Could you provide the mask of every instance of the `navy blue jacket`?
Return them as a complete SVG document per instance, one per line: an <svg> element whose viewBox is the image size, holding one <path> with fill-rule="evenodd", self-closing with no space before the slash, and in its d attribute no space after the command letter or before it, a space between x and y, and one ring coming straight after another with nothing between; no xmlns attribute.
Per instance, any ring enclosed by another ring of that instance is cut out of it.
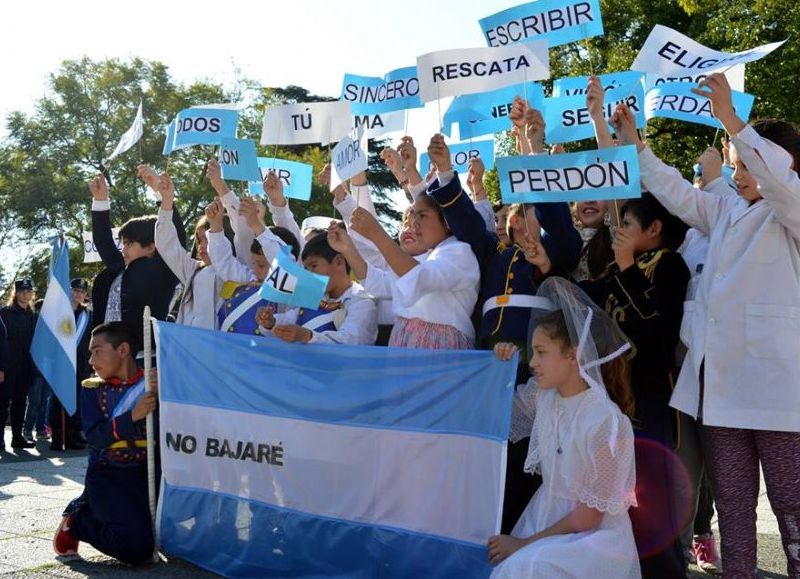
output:
<svg viewBox="0 0 800 579"><path fill-rule="evenodd" d="M508 247L501 243L495 232L487 230L485 221L461 186L457 173L450 182L441 188L436 180L427 191L440 205L452 233L461 241L469 244L481 267L481 290L477 306L480 310L487 299L497 296L516 294L525 295L535 295L539 284L545 277L540 270L525 260L523 250L518 246ZM537 218L545 232L542 237L542 243L550 259L552 268L549 275L568 275L577 265L582 247L582 239L573 224L568 203L543 203L535 206ZM530 309L507 306L490 310L482 317L478 335L483 346L490 347L500 341L508 341L523 345L527 345Z"/></svg>

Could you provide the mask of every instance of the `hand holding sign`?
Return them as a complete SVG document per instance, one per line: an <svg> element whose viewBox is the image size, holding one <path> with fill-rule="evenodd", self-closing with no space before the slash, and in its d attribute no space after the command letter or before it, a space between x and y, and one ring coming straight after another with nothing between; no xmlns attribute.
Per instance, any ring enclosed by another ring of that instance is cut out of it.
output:
<svg viewBox="0 0 800 579"><path fill-rule="evenodd" d="M525 260L529 263L537 267L543 274L547 274L551 268L551 263L548 254L538 238L534 238L531 234L526 232L522 244Z"/></svg>
<svg viewBox="0 0 800 579"><path fill-rule="evenodd" d="M515 96L509 116L513 127L520 131L524 131L524 114L528 107L528 103L518 96Z"/></svg>
<svg viewBox="0 0 800 579"><path fill-rule="evenodd" d="M274 327L275 323L274 311L273 307L269 306L259 307L256 313L256 321L258 325L268 330L270 330Z"/></svg>
<svg viewBox="0 0 800 579"><path fill-rule="evenodd" d="M340 224L334 222L328 227L327 235L328 243L333 250L345 256L352 255L356 250L355 246L351 238L347 232L346 228L340 226Z"/></svg>
<svg viewBox="0 0 800 579"><path fill-rule="evenodd" d="M730 135L736 135L745 127L745 123L737 117L733 104L733 100L731 88L727 78L723 73L715 73L700 82L697 89L691 89L694 94L708 98L711 103L712 114L720 121Z"/></svg>
<svg viewBox="0 0 800 579"><path fill-rule="evenodd" d="M545 132L545 121L540 111L529 106L525 112L524 119L525 132L530 153L535 154L543 153L545 150L544 144Z"/></svg>
<svg viewBox="0 0 800 579"><path fill-rule="evenodd" d="M287 203L283 191L283 185L281 181L278 177L275 171L269 171L263 181L263 189L271 205L277 207L284 207Z"/></svg>
<svg viewBox="0 0 800 579"><path fill-rule="evenodd" d="M427 150L430 161L436 166L438 172L442 173L451 170L452 166L450 152L443 135L437 133L432 137Z"/></svg>
<svg viewBox="0 0 800 579"><path fill-rule="evenodd" d="M221 201L216 197L205 209L205 215L209 222L209 232L216 233L223 231L223 221L224 213Z"/></svg>
<svg viewBox="0 0 800 579"><path fill-rule="evenodd" d="M639 136L636 126L635 117L628 107L624 104L618 105L612 118L611 123L614 128L620 143L624 145L636 145L638 151L642 150L644 146Z"/></svg>
<svg viewBox="0 0 800 579"><path fill-rule="evenodd" d="M174 205L175 191L174 183L168 173L164 173L159 177L157 185L157 190L161 197L161 209L167 211L172 210Z"/></svg>
<svg viewBox="0 0 800 579"><path fill-rule="evenodd" d="M221 168L217 159L210 159L207 163L207 168L206 175L217 195L221 197L227 194L228 190L229 190L221 175Z"/></svg>
<svg viewBox="0 0 800 579"><path fill-rule="evenodd" d="M158 191L159 183L160 179L158 174L149 166L145 164L140 164L137 168L137 176L149 187L154 191Z"/></svg>
<svg viewBox="0 0 800 579"><path fill-rule="evenodd" d="M332 168L330 164L326 164L318 176L320 182L325 188L330 188ZM340 182L331 192L336 203L341 203L344 199L348 192L344 182Z"/></svg>
<svg viewBox="0 0 800 579"><path fill-rule="evenodd" d="M104 177L101 173L89 182L89 189L93 199L96 201L103 201L108 200L108 194L107 185Z"/></svg>
<svg viewBox="0 0 800 579"><path fill-rule="evenodd" d="M598 77L592 76L589 80L587 86L586 106L593 121L597 123L604 122L604 101L605 91Z"/></svg>
<svg viewBox="0 0 800 579"><path fill-rule="evenodd" d="M402 181L405 177L402 162L400 155L397 150L387 147L380 152L380 157L398 181Z"/></svg>
<svg viewBox="0 0 800 579"><path fill-rule="evenodd" d="M483 178L485 171L485 167L483 161L479 158L472 158L469 162L469 168L466 181L467 188L471 191L476 198L482 195L485 197L485 192L483 184Z"/></svg>
<svg viewBox="0 0 800 579"><path fill-rule="evenodd" d="M403 136L398 147L398 152L402 161L403 169L411 185L417 185L422 179L417 167L417 150L414 144L412 137L408 136Z"/></svg>

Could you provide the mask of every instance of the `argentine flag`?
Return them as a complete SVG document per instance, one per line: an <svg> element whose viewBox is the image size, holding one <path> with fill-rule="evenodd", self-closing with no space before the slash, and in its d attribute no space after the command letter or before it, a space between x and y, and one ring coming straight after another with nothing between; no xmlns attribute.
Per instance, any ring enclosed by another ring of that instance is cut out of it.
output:
<svg viewBox="0 0 800 579"><path fill-rule="evenodd" d="M68 414L73 415L76 410L76 363L77 335L72 304L69 276L69 259L67 241L57 237L53 243L49 281L41 312L38 319L31 348L31 355L36 365L59 399Z"/></svg>

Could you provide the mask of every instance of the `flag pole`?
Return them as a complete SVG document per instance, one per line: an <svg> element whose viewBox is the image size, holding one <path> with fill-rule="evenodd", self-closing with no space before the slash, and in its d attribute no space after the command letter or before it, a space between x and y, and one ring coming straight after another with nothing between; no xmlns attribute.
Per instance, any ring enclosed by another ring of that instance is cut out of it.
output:
<svg viewBox="0 0 800 579"><path fill-rule="evenodd" d="M147 470L148 488L148 499L152 528L155 539L156 535L156 501L154 420L153 413L149 412L146 417ZM149 306L145 306L143 318L144 354L144 376L146 393L152 392L152 381L150 376L152 367L152 334L151 311ZM154 544L152 559L154 563L159 562L158 545Z"/></svg>

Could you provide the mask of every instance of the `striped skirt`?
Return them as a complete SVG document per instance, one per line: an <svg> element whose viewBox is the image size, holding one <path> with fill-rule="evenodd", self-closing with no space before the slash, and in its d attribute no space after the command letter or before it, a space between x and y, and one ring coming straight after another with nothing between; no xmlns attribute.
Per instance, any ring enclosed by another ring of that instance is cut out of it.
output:
<svg viewBox="0 0 800 579"><path fill-rule="evenodd" d="M415 318L408 319L398 316L392 330L388 346L395 347L431 349L473 349L475 344L456 328L450 325L431 323Z"/></svg>

